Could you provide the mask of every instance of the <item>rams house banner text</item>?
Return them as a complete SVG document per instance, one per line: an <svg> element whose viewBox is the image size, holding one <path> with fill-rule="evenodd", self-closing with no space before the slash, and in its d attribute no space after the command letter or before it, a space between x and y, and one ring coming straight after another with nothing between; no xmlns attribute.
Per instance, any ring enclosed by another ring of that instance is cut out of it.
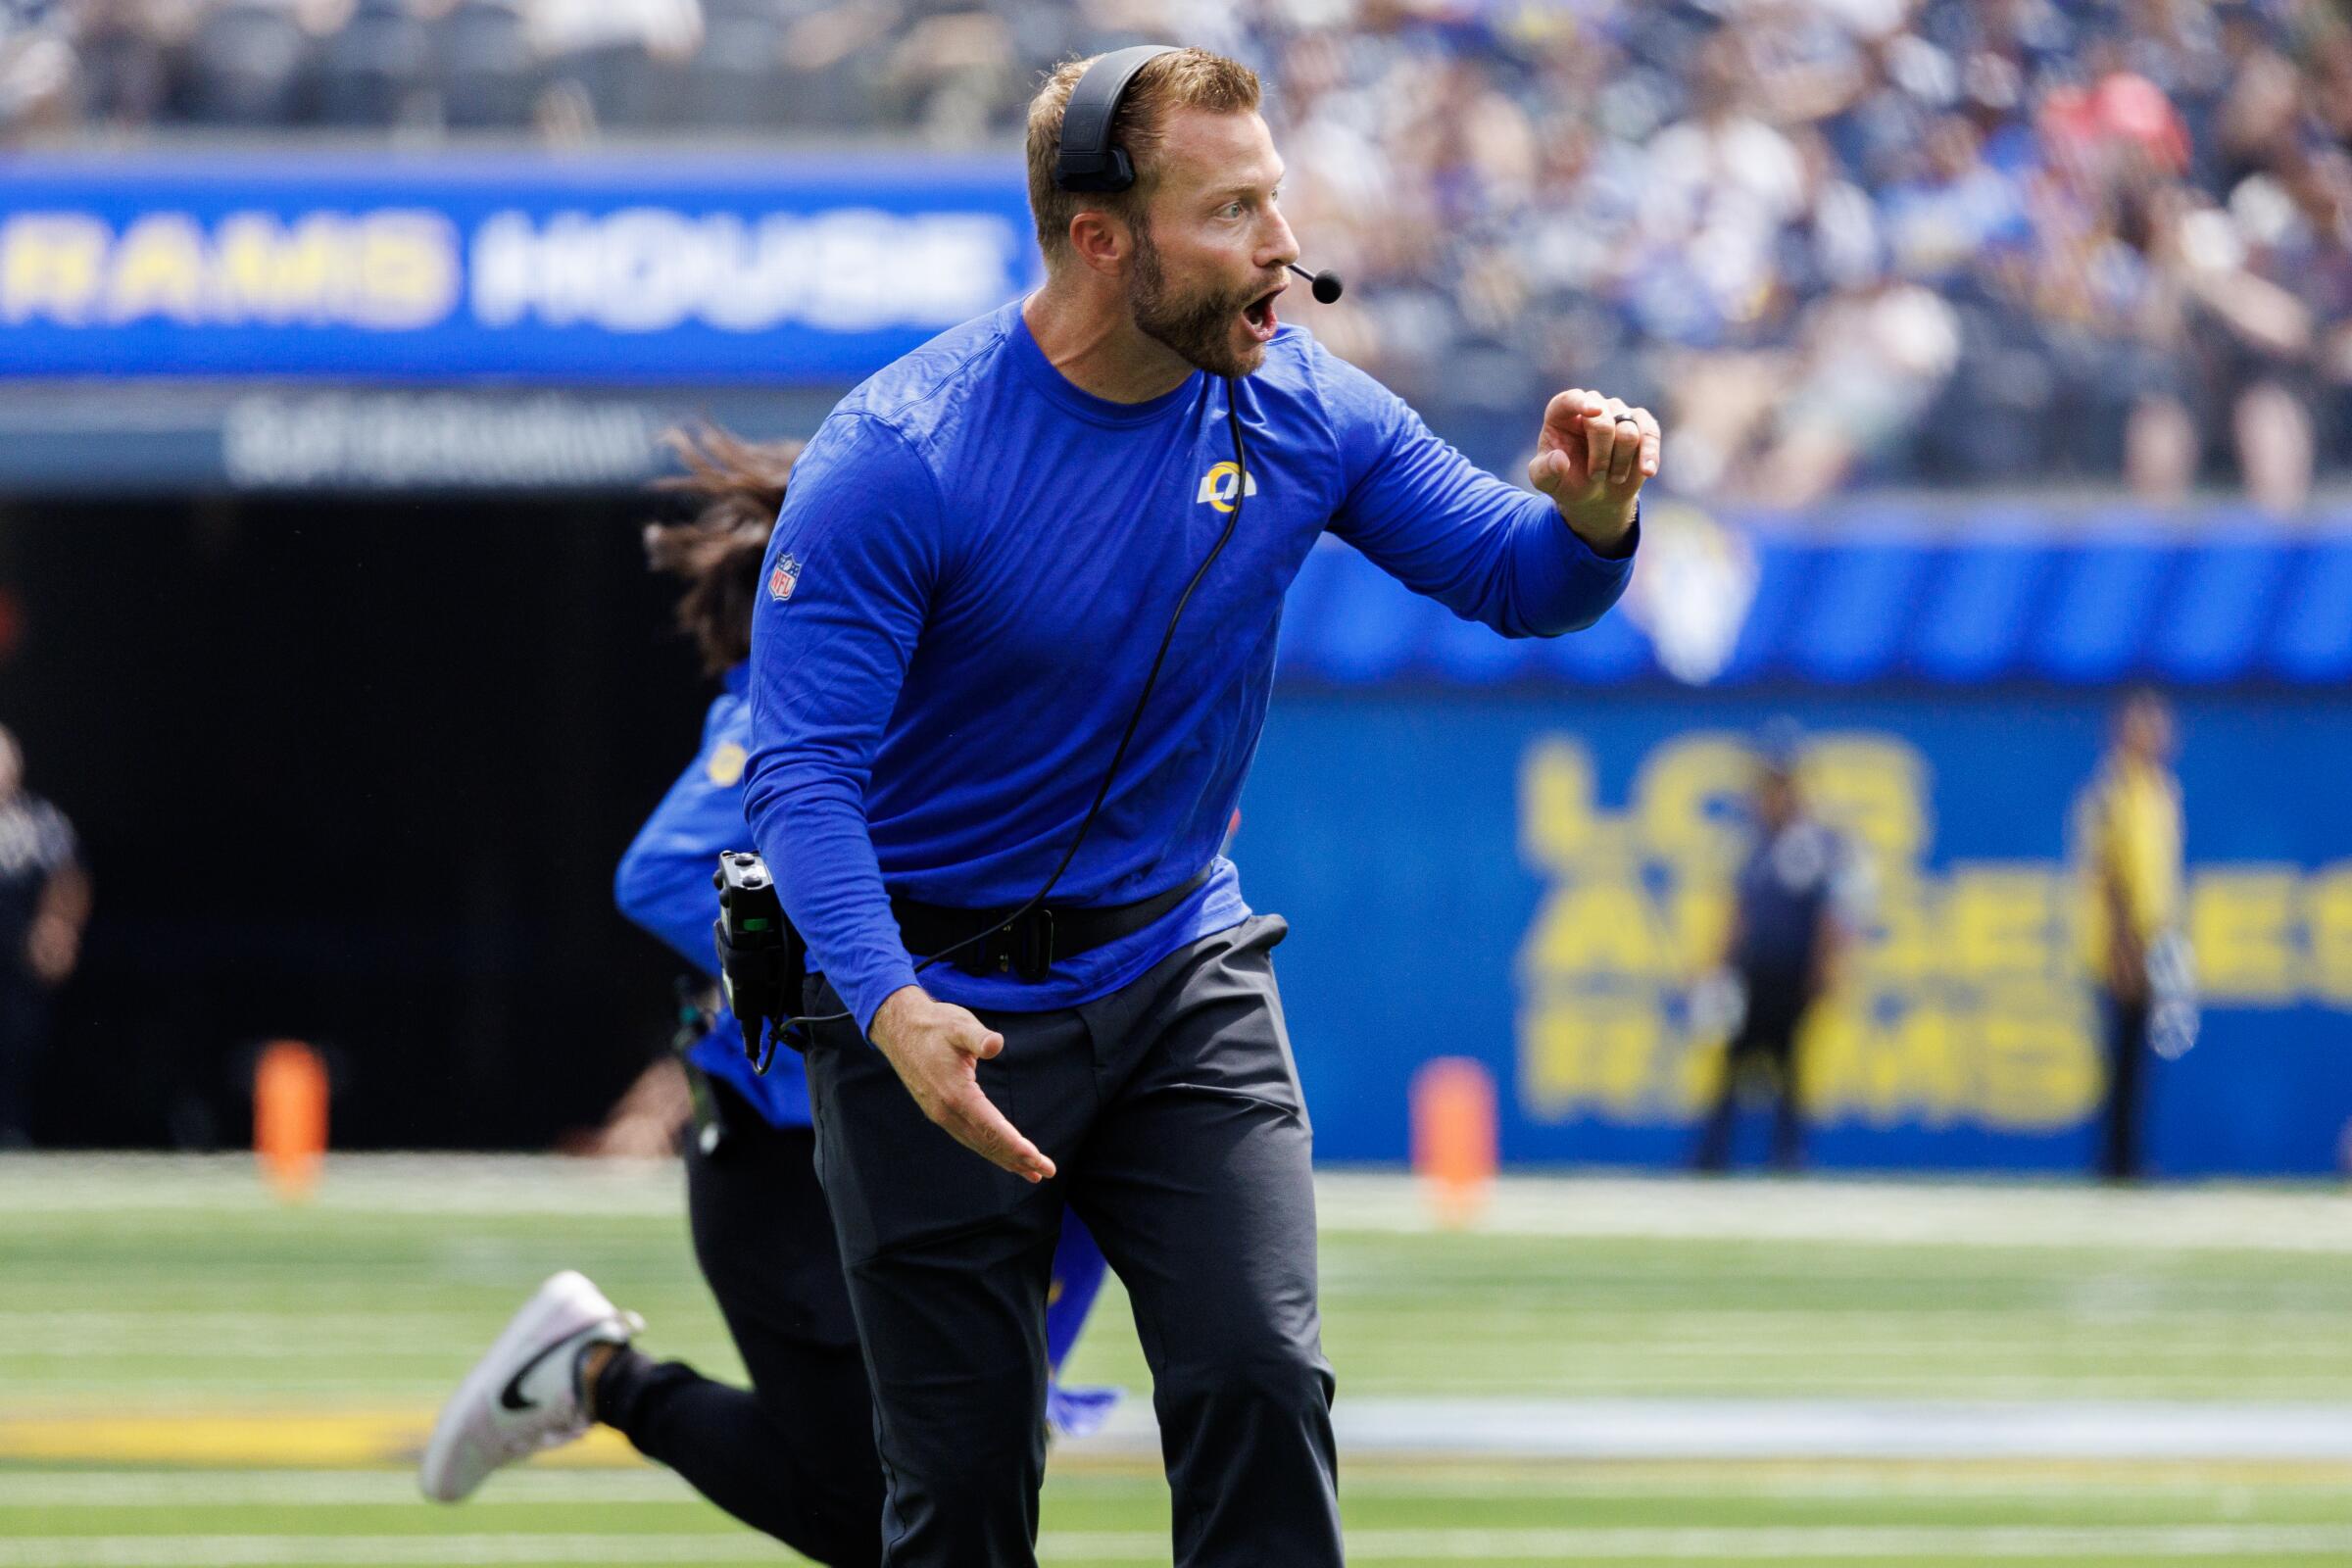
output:
<svg viewBox="0 0 2352 1568"><path fill-rule="evenodd" d="M245 376L444 382L475 378L575 383L845 382L1027 288L1040 274L1018 161L930 157L644 155L433 158L206 154L104 157L23 156L0 162L0 376Z"/></svg>

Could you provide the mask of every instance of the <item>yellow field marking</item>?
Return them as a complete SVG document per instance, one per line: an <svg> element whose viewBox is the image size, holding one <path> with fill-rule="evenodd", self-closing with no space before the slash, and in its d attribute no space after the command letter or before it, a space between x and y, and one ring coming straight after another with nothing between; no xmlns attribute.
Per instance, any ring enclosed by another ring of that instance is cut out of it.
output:
<svg viewBox="0 0 2352 1568"><path fill-rule="evenodd" d="M80 1464L145 1464L290 1468L373 1468L411 1465L420 1453L431 1427L430 1412L355 1410L326 1413L172 1414L0 1417L0 1462ZM580 1442L539 1456L534 1462L588 1467L633 1466L644 1462L619 1433L600 1426Z"/></svg>

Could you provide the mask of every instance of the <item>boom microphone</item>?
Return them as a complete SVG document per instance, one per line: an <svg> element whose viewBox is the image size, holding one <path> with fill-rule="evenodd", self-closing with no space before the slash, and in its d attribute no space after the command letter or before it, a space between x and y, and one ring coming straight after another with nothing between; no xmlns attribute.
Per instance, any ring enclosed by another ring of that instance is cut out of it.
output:
<svg viewBox="0 0 2352 1568"><path fill-rule="evenodd" d="M1310 274L1298 264L1287 264L1290 270L1310 281L1312 297L1319 303L1330 304L1340 300L1344 290L1344 283L1335 270L1326 270Z"/></svg>

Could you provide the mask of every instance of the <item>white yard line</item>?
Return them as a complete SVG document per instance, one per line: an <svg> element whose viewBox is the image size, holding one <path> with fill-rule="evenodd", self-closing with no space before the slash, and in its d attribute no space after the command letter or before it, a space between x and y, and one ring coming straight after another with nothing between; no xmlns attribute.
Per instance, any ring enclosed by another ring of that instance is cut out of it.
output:
<svg viewBox="0 0 2352 1568"><path fill-rule="evenodd" d="M1513 1467L1504 1472L1367 1464L1348 1469L1343 1485L1349 1496L1479 1499L1497 1496L1581 1498L1729 1497L1786 1500L2003 1499L2039 1504L2070 1499L2241 1498L2259 1492L2284 1491L2299 1495L2352 1493L2352 1467L2332 1475L2252 1470L2241 1464L2146 1463L2125 1472L2005 1468L1992 1471L1849 1463L1785 1468L1784 1461L1743 1469L1709 1461L1632 1470L1604 1460L1598 1469ZM44 1472L0 1470L0 1511L38 1509L342 1508L408 1505L418 1500L414 1477L406 1471L235 1470L179 1472L135 1470ZM671 1472L649 1466L639 1470L520 1469L502 1473L466 1503L468 1511L509 1506L701 1504L697 1493ZM1081 1463L1066 1473L1075 1485L1086 1486L1090 1471Z"/></svg>
<svg viewBox="0 0 2352 1568"><path fill-rule="evenodd" d="M2300 1404L2268 1405L2116 1402L1598 1398L1594 1399L1341 1397L1333 1412L1342 1453L1638 1460L1781 1459L1936 1459L2352 1460L2352 1407ZM1100 1434L1067 1446L1073 1453L1147 1454L1159 1451L1150 1404L1128 1399Z"/></svg>
<svg viewBox="0 0 2352 1568"><path fill-rule="evenodd" d="M2208 1185L2112 1191L2087 1185L2016 1181L1755 1180L1700 1183L1673 1177L1512 1175L1497 1181L1475 1231L1485 1235L1743 1241L1808 1241L1934 1246L2265 1250L2352 1254L2352 1200L2336 1187ZM327 1213L513 1216L567 1213L675 1217L682 1212L682 1175L675 1162L587 1161L550 1155L333 1154L311 1205ZM0 1155L0 1214L24 1220L106 1211L268 1211L275 1206L245 1155ZM1322 1223L1330 1231L1419 1233L1438 1229L1433 1210L1411 1176L1337 1169L1317 1178Z"/></svg>
<svg viewBox="0 0 2352 1568"><path fill-rule="evenodd" d="M351 1214L517 1216L591 1213L618 1216L683 1215L683 1170L676 1161L584 1160L551 1155L407 1154L330 1154L324 1179L305 1202L317 1211ZM12 1217L114 1211L267 1213L280 1206L260 1179L250 1154L0 1154L0 1213Z"/></svg>
<svg viewBox="0 0 2352 1568"><path fill-rule="evenodd" d="M1805 1561L1857 1559L1983 1561L2021 1558L2061 1558L2087 1561L2134 1561L2253 1554L2328 1557L2352 1552L2352 1527L2298 1526L2055 1527L1838 1527L1529 1529L1507 1530L1378 1530L1349 1532L1347 1550L1350 1561L1448 1560L1559 1564L1607 1560ZM1065 1536L1040 1542L1045 1558L1127 1557L1126 1536ZM1157 1560L1166 1547L1156 1543L1137 1560Z"/></svg>
<svg viewBox="0 0 2352 1568"><path fill-rule="evenodd" d="M1668 1177L1514 1177L1497 1181L1474 1230L1493 1235L1759 1242L1790 1241L2007 1248L2186 1249L2352 1253L2352 1200L2338 1190L2189 1187L2117 1191L2082 1186L1941 1182L1785 1181L1695 1182ZM1331 1172L1318 1180L1319 1216L1324 1230L1421 1233L1437 1229L1434 1211L1410 1176Z"/></svg>
<svg viewBox="0 0 2352 1568"><path fill-rule="evenodd" d="M2052 1527L1850 1527L1510 1529L1393 1529L1350 1532L1348 1556L1362 1562L1420 1560L1505 1562L1869 1559L1980 1561L2024 1558L2127 1561L2258 1554L2342 1558L2352 1552L2352 1527L2318 1525L2186 1525ZM775 1547L762 1537L743 1534L500 1535L324 1537L298 1535L48 1537L0 1539L0 1568L311 1568L339 1563L439 1568L443 1565L685 1563L774 1560ZM1039 1545L1046 1560L1164 1561L1169 1546L1158 1532L1079 1532L1048 1535Z"/></svg>
<svg viewBox="0 0 2352 1568"><path fill-rule="evenodd" d="M767 1538L746 1531L735 1534L554 1534L393 1536L225 1535L0 1538L0 1568L317 1568L336 1564L397 1565L435 1568L439 1565L689 1563L777 1560L777 1546Z"/></svg>
<svg viewBox="0 0 2352 1568"><path fill-rule="evenodd" d="M421 1503L415 1476L407 1471L278 1470L34 1472L0 1469L0 1510L41 1508L355 1507ZM649 1466L639 1470L513 1470L495 1477L466 1503L469 1508L562 1504L700 1504L699 1495L673 1472Z"/></svg>

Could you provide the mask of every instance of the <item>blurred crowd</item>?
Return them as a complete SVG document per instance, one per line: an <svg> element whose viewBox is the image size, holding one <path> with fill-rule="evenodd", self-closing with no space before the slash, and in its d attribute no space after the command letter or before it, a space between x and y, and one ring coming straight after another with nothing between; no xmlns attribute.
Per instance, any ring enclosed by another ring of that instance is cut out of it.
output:
<svg viewBox="0 0 2352 1568"><path fill-rule="evenodd" d="M1651 404L1669 419L1673 482L1696 497L1800 508L1848 483L2115 484L2161 503L2202 484L2236 484L2264 508L2295 511L2319 477L2352 468L2352 0L0 0L0 124L18 131L152 125L344 127L418 138L484 128L573 140L610 132L910 137L941 147L1011 142L1042 67L1073 53L1180 37L1257 66L1292 181L1285 200L1312 264L1347 273L1349 299L1313 318L1325 340L1396 385L1488 463L1507 463L1545 391L1584 384Z"/></svg>

